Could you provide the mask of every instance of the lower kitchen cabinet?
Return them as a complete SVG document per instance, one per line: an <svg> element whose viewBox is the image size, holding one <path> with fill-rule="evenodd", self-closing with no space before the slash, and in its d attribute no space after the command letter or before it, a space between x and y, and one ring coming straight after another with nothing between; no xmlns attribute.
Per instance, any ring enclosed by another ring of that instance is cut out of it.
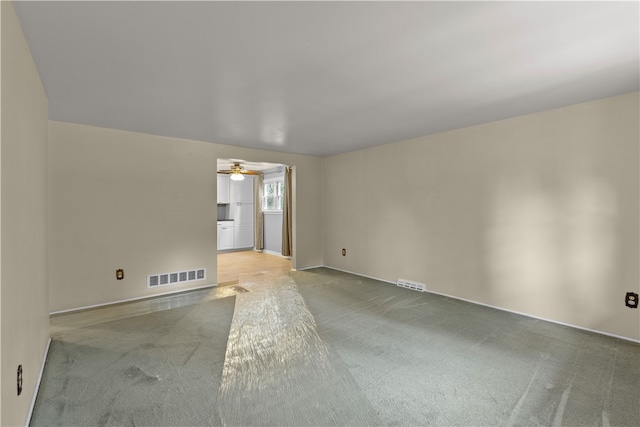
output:
<svg viewBox="0 0 640 427"><path fill-rule="evenodd" d="M254 246L253 235L253 225L244 226L240 225L235 225L234 242L235 248L250 248Z"/></svg>
<svg viewBox="0 0 640 427"><path fill-rule="evenodd" d="M218 250L225 250L234 249L234 225L232 221L229 221L228 224L218 224L217 230L218 232L217 241L218 239Z"/></svg>

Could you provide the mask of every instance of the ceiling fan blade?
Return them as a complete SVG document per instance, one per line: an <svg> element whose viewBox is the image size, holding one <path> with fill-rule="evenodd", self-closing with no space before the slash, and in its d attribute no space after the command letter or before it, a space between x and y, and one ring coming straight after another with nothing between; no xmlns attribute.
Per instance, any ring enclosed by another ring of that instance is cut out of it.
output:
<svg viewBox="0 0 640 427"><path fill-rule="evenodd" d="M259 171L249 170L245 170L243 166L238 162L234 162L234 163L229 170L221 170L217 171L217 173L224 174L238 174L249 175L260 175L263 173Z"/></svg>

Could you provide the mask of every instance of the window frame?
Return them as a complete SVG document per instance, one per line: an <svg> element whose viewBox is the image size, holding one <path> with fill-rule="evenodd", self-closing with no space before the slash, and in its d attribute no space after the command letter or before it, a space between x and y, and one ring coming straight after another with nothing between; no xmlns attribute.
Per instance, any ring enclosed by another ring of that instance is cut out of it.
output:
<svg viewBox="0 0 640 427"><path fill-rule="evenodd" d="M284 183L284 176L265 178L263 181L263 183L262 211L265 213L282 213L284 205L284 190L285 192ZM275 184L276 193L273 197L274 197L275 206L282 206L278 209L267 209L267 200L269 196L267 195L266 186L270 184ZM278 189L281 187L277 184L282 182L282 193L278 195Z"/></svg>

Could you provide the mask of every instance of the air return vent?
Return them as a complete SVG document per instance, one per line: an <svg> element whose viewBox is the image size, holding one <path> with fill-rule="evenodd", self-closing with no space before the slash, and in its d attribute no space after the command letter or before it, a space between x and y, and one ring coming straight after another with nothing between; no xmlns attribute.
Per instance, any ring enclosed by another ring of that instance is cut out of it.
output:
<svg viewBox="0 0 640 427"><path fill-rule="evenodd" d="M397 284L397 286L421 292L423 292L426 290L426 286L424 284L404 279L398 279Z"/></svg>
<svg viewBox="0 0 640 427"><path fill-rule="evenodd" d="M147 287L151 288L156 287L188 282L202 280L206 280L206 269L202 268L198 269L176 272L156 274L147 276Z"/></svg>

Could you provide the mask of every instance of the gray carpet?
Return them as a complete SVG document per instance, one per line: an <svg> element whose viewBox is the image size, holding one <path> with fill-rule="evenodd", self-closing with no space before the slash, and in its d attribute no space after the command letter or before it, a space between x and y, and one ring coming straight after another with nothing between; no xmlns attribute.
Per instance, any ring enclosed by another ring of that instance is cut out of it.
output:
<svg viewBox="0 0 640 427"><path fill-rule="evenodd" d="M399 288L392 285L323 268L302 272L292 272L283 279L274 279L236 296L95 325L59 334L52 343L31 425L357 425L567 425L640 426L640 345L439 296Z"/></svg>
<svg viewBox="0 0 640 427"><path fill-rule="evenodd" d="M487 426L505 425L640 426L640 345L445 297L403 289L392 285L326 269L318 269L294 276L301 293L317 323L319 335L328 346L338 353L375 409L382 425Z"/></svg>
<svg viewBox="0 0 640 427"><path fill-rule="evenodd" d="M60 335L52 341L31 422L32 426L199 426L219 424L215 398L219 387L234 302L234 298L225 298L193 305L91 326Z"/></svg>
<svg viewBox="0 0 640 427"><path fill-rule="evenodd" d="M335 353L329 350L317 334L315 322L291 277L280 273L268 273L242 277L242 284L249 292L237 295L233 320L226 353L221 387L218 396L219 411L223 425L236 426L260 425L265 426L295 426L378 425L374 410L352 377L347 367Z"/></svg>

